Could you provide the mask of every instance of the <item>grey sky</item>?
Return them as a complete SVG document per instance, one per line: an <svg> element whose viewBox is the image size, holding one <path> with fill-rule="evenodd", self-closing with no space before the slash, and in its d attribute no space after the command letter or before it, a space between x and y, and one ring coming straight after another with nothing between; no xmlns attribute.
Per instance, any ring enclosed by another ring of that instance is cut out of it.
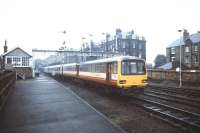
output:
<svg viewBox="0 0 200 133"><path fill-rule="evenodd" d="M32 48L45 49L57 49L61 46L63 41L67 41L67 46L70 47L76 48L80 47L82 37L88 37L90 33L93 34L94 38L100 38L102 32L108 32L113 33L116 28L120 28L124 31L134 29L135 33L144 36L147 41L147 62L152 62L157 54L165 54L165 49L168 44L175 40L180 36L177 30L185 27L190 33L194 33L200 29L200 15L199 17L200 9L200 0L123 0L0 0L0 53L2 53L2 48L4 44L4 40L7 39L8 41L9 48L19 46L30 52ZM58 32L63 30L67 30L67 34L65 35Z"/></svg>

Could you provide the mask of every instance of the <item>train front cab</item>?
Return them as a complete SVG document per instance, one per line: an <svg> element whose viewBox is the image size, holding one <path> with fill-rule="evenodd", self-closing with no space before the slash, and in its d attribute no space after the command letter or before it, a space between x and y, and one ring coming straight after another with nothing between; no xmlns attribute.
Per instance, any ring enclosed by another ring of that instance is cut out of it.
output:
<svg viewBox="0 0 200 133"><path fill-rule="evenodd" d="M118 75L117 86L126 90L130 90L143 89L146 87L147 83L147 74L145 62L144 60L120 60L122 61L118 61Z"/></svg>

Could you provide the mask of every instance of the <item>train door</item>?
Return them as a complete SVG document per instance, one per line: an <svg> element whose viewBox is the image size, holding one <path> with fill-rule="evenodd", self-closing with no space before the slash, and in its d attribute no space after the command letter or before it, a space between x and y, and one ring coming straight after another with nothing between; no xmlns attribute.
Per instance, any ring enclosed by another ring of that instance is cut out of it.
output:
<svg viewBox="0 0 200 133"><path fill-rule="evenodd" d="M109 81L111 80L111 63L107 63L106 66L106 80Z"/></svg>
<svg viewBox="0 0 200 133"><path fill-rule="evenodd" d="M61 74L63 77L63 73L64 69L63 71L64 67L62 64L60 70L61 70Z"/></svg>
<svg viewBox="0 0 200 133"><path fill-rule="evenodd" d="M76 70L75 68L76 72L76 75L78 78L79 74L79 65L76 65Z"/></svg>

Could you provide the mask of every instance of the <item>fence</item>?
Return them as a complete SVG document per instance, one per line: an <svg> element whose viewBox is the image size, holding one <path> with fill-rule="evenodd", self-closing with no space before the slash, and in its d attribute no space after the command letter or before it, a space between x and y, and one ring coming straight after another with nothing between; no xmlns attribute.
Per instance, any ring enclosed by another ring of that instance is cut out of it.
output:
<svg viewBox="0 0 200 133"><path fill-rule="evenodd" d="M166 80L179 81L179 78L180 74L179 76L180 73L174 70L148 70L148 78L159 80ZM182 74L182 80L183 82L194 83L200 83L200 71L184 70L183 70L181 74Z"/></svg>
<svg viewBox="0 0 200 133"><path fill-rule="evenodd" d="M0 73L0 111L1 111L6 101L10 91L15 82L16 78L16 73L14 72L3 72L5 73Z"/></svg>

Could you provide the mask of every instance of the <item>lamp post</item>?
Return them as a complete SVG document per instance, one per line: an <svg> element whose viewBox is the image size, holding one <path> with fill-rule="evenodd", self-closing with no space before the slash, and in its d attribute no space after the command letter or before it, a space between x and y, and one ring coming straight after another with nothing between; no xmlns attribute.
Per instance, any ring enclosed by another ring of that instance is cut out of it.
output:
<svg viewBox="0 0 200 133"><path fill-rule="evenodd" d="M118 37L117 38L118 35L116 33L116 37L115 48L115 53L117 53L118 49L118 39L117 41Z"/></svg>
<svg viewBox="0 0 200 133"><path fill-rule="evenodd" d="M90 51L90 56L92 56L92 43L93 43L92 39L93 35L91 34L89 34L90 41L90 45L89 48L90 46L90 50L89 53Z"/></svg>
<svg viewBox="0 0 200 133"><path fill-rule="evenodd" d="M102 34L103 38L102 49L102 53L103 51L104 55L102 55L102 58L106 57L107 59L107 42L106 33L103 32ZM104 39L105 37L105 41Z"/></svg>
<svg viewBox="0 0 200 133"><path fill-rule="evenodd" d="M60 50L62 50L61 55L62 57L61 56L62 60L61 58L62 69L65 62L65 51L67 47L66 46L66 41L62 41L64 42L62 44L64 45L60 48L63 48ZM61 33L65 35L67 34L67 31L65 30L58 32ZM63 76L63 73L62 74Z"/></svg>
<svg viewBox="0 0 200 133"><path fill-rule="evenodd" d="M84 43L85 37L82 37L82 41L81 52L81 62L83 62L83 58L84 54L83 53L85 48L85 44Z"/></svg>
<svg viewBox="0 0 200 133"><path fill-rule="evenodd" d="M178 31L180 34L180 48L179 46L180 50L180 64L179 68L180 66L179 71L179 88L183 87L182 86L182 75L181 73L182 67L181 63L182 59L181 61L182 57L181 59L182 55L182 51L181 42L182 38L181 40L182 32L182 30L178 30Z"/></svg>

